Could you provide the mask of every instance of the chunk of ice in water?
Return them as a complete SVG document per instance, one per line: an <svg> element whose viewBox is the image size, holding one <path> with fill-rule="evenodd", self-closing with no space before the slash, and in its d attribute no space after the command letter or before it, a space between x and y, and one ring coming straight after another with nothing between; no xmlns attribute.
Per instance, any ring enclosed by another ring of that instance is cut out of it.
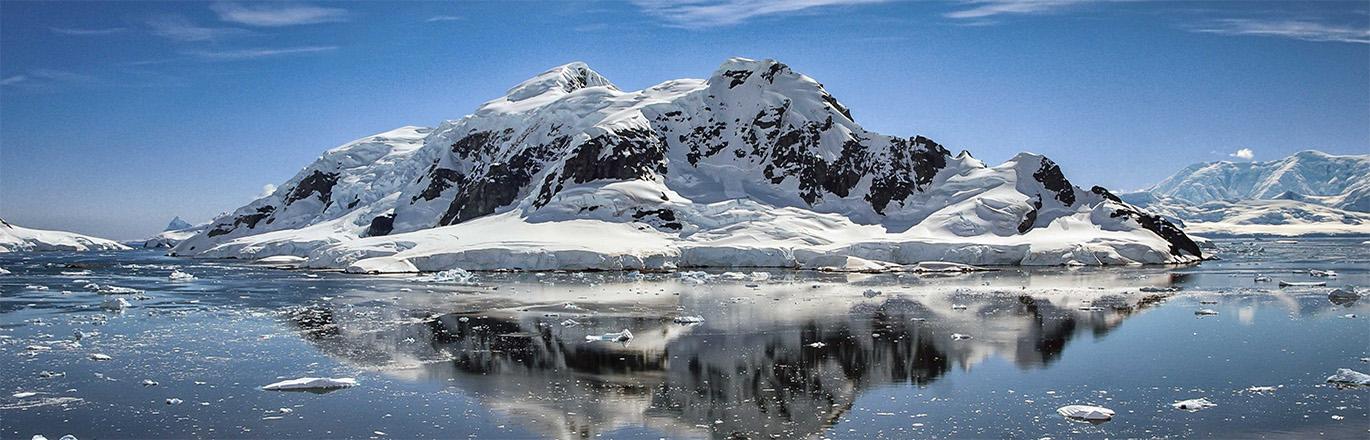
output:
<svg viewBox="0 0 1370 440"><path fill-rule="evenodd" d="M597 336L593 335L586 335L586 342L597 341L626 342L634 338L633 334L629 330L625 329L617 333L609 333Z"/></svg>
<svg viewBox="0 0 1370 440"><path fill-rule="evenodd" d="M1195 310L1194 314L1200 316L1210 316L1217 315L1220 313L1212 309L1206 309Z"/></svg>
<svg viewBox="0 0 1370 440"><path fill-rule="evenodd" d="M312 390L326 390L351 387L358 384L356 378L334 378L304 377L295 379L280 381L262 387L263 390L279 391Z"/></svg>
<svg viewBox="0 0 1370 440"><path fill-rule="evenodd" d="M696 315L692 316L679 316L673 319L673 322L681 324L686 324L701 323L705 320L701 317L703 316Z"/></svg>
<svg viewBox="0 0 1370 440"><path fill-rule="evenodd" d="M974 337L966 334L954 333L951 336L953 340L966 340L971 339Z"/></svg>
<svg viewBox="0 0 1370 440"><path fill-rule="evenodd" d="M1189 411L1196 411L1217 406L1215 404L1205 398L1200 398L1196 399L1192 399L1175 402L1171 406L1177 409Z"/></svg>
<svg viewBox="0 0 1370 440"><path fill-rule="evenodd" d="M1334 384L1348 386L1370 386L1370 375L1346 368L1342 368L1337 370L1336 374L1328 377L1326 381Z"/></svg>
<svg viewBox="0 0 1370 440"><path fill-rule="evenodd" d="M1058 408L1058 414L1071 419L1090 421L1107 421L1112 419L1116 413L1110 409L1102 407L1086 405L1069 405Z"/></svg>

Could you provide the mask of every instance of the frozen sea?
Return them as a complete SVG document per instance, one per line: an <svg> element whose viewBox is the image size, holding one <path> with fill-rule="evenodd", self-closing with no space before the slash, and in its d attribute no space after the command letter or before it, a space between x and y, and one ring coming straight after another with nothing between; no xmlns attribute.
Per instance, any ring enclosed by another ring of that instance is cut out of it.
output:
<svg viewBox="0 0 1370 440"><path fill-rule="evenodd" d="M708 271L708 275L669 273L475 273L473 277L365 276L163 256L156 252L0 254L0 323L0 438L198 438L1043 438L1370 438L1370 388L1341 388L1325 383L1341 367L1370 374L1370 295L1358 301L1328 298L1333 288L1370 284L1370 248L1362 239L1219 240L1221 260L1181 267L1004 269L963 275L837 274L784 270ZM327 392L265 391L262 385L302 377L356 378L357 386ZM1102 425L1071 421L1057 414L1057 408L1075 403L1105 406L1117 415ZM1171 408L1173 402L1204 397L1217 406L1193 412ZM626 342L586 339L627 329L635 336ZM1279 281L1326 281L1327 287L1278 287ZM1336 271L1337 277L1313 277L1309 269ZM130 304L121 311L105 310L120 298ZM701 316L701 323L675 323L682 316ZM170 280L173 270L195 278Z"/></svg>

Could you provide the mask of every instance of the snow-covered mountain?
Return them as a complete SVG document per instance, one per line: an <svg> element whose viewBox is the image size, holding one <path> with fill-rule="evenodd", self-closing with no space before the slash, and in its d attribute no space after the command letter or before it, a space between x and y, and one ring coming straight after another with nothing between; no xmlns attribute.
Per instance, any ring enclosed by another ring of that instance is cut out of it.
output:
<svg viewBox="0 0 1370 440"><path fill-rule="evenodd" d="M1191 204L1198 204L1218 200L1267 200L1282 199L1295 200L1352 211L1370 212L1370 155L1332 155L1314 150L1306 150L1279 160L1263 162L1217 162L1193 164L1145 191Z"/></svg>
<svg viewBox="0 0 1370 440"><path fill-rule="evenodd" d="M432 270L454 267L474 269L618 269L699 266L763 266L796 267L841 264L851 257L899 264L935 260L982 264L1083 264L1168 263L1196 261L1201 251L1178 227L1121 201L1102 188L1075 187L1047 157L1026 153L991 168L965 152L956 155L924 136L900 138L867 131L853 120L851 112L814 80L776 61L733 58L704 80L672 80L638 91L623 91L581 62L559 66L522 83L463 118L431 128L404 127L335 147L270 194L213 221L207 230L177 245L174 254L208 257L257 258L285 254L308 256L311 265L369 272Z"/></svg>
<svg viewBox="0 0 1370 440"><path fill-rule="evenodd" d="M1217 162L1191 165L1146 191L1120 195L1123 200L1133 205L1164 216L1193 233L1216 235L1370 234L1370 173L1370 155L1332 155L1309 149L1280 160L1251 163Z"/></svg>
<svg viewBox="0 0 1370 440"><path fill-rule="evenodd" d="M146 248L171 248L183 241L204 231L209 227L210 223L204 223L197 225L193 225L177 216L171 220L166 228L160 233L143 241L135 246L140 246Z"/></svg>
<svg viewBox="0 0 1370 440"><path fill-rule="evenodd" d="M34 229L27 228L13 225L0 218L0 252L55 251L88 251L125 250L130 248L115 241L78 234L70 232Z"/></svg>

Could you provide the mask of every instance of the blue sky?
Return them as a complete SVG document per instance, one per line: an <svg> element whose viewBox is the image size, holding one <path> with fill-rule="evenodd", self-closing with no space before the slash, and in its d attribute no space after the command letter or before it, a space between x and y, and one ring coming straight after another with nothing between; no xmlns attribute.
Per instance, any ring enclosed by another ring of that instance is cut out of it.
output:
<svg viewBox="0 0 1370 440"><path fill-rule="evenodd" d="M921 134L995 164L1027 149L1056 159L1075 183L1126 190L1144 187L1192 162L1251 158L1268 161L1309 147L1346 155L1370 153L1370 7L1364 2L1167 2L997 1L897 2L834 0L696 0L681 2L645 0L634 2L323 3L135 2L4 2L0 7L0 216L19 225L71 230L119 239L141 238L157 231L174 215L201 222L252 200L265 185L283 182L329 147L403 125L433 125L468 114L479 104L551 66L582 60L624 89L639 89L670 79L707 76L727 57L776 58L824 83L866 128L893 135Z"/></svg>

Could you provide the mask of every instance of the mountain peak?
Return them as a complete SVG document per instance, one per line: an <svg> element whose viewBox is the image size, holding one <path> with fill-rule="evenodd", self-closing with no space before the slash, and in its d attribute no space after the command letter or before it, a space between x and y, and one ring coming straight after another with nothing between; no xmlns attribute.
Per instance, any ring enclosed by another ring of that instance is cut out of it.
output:
<svg viewBox="0 0 1370 440"><path fill-rule="evenodd" d="M733 57L724 62L710 77L709 84L726 84L729 89L745 83L756 78L760 78L772 84L776 75L793 74L788 66L773 59L756 60L739 57Z"/></svg>
<svg viewBox="0 0 1370 440"><path fill-rule="evenodd" d="M583 62L577 61L554 67L517 85L508 91L505 98L510 101L520 101L552 92L558 94L570 93L585 88L602 86L617 90L615 86L607 79Z"/></svg>
<svg viewBox="0 0 1370 440"><path fill-rule="evenodd" d="M171 231L185 229L194 226L185 221L178 216L177 216L172 219L164 230L165 231Z"/></svg>

